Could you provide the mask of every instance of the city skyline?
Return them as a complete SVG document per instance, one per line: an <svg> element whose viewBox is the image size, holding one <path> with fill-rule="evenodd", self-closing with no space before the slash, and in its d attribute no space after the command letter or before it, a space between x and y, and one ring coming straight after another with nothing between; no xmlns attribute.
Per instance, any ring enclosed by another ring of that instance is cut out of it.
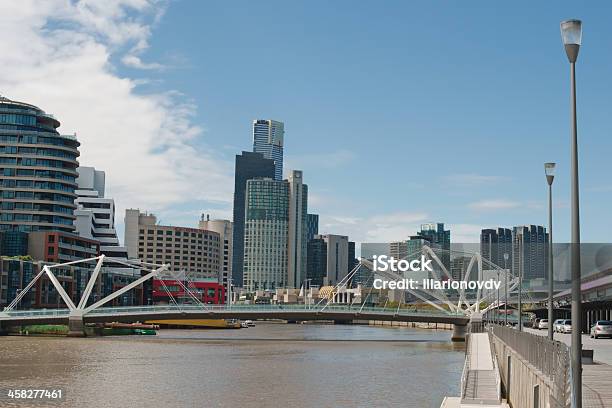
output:
<svg viewBox="0 0 612 408"><path fill-rule="evenodd" d="M480 230L505 225L546 224L544 161L557 161L560 170L553 189L555 200L555 241L569 240L569 186L566 67L559 41L558 22L571 14L590 20L584 36L590 38L578 65L580 111L579 133L584 136L580 145L583 242L607 241L611 222L606 211L612 188L599 165L612 146L604 135L612 128L604 113L606 91L612 84L605 74L611 62L602 52L612 35L603 17L610 7L579 8L564 3L554 12L536 4L529 12L540 23L515 32L511 24L520 11L487 5L463 9L448 2L445 13L431 15L431 5L404 5L391 1L382 16L373 6L320 5L327 15L306 27L308 42L289 24L313 9L270 2L271 24L256 29L246 18L264 12L245 2L223 11L212 2L124 6L29 5L5 11L3 21L10 30L9 52L2 57L8 70L0 82L0 92L11 99L35 104L61 118L63 134L76 132L81 145L80 164L106 170L108 195L115 199L119 215L132 206L156 213L165 224L195 226L202 212L217 218L232 218L233 157L252 145L252 120L269 117L285 123L285 176L292 169L304 170L310 187L309 211L320 214L320 232L347 235L358 242L404 240L422 224L438 219L451 229L454 242L478 242ZM258 43L277 50L280 64L241 64L260 53ZM203 15L202 42L195 51L183 37L195 29L194 16ZM464 30L468 41L456 42L451 33ZM209 35L220 30L220 21L229 24L224 37ZM108 24L92 24L91 8ZM367 21L371 25L367 35L360 27ZM118 236L123 236L123 223L118 219ZM85 84L96 99L81 92ZM49 47L38 55L26 51ZM246 28L253 30L249 39L243 35ZM397 23L411 16L410 24Z"/></svg>

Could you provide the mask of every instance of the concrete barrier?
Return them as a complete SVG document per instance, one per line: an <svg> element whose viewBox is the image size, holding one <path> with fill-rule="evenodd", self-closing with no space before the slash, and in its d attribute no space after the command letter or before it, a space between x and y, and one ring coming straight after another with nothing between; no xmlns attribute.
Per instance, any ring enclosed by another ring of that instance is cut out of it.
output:
<svg viewBox="0 0 612 408"><path fill-rule="evenodd" d="M570 408L570 390L567 378L555 379L546 375L497 337L493 335L490 337L497 360L504 394L511 406L515 408L536 408L541 407ZM568 372L559 373L566 376Z"/></svg>

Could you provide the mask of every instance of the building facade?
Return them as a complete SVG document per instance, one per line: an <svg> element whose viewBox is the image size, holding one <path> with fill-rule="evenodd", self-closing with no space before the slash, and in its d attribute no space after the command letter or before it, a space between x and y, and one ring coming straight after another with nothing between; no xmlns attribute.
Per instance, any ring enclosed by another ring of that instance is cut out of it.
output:
<svg viewBox="0 0 612 408"><path fill-rule="evenodd" d="M307 241L308 241L312 240L315 236L319 234L319 215L317 214L307 214L306 224L307 234Z"/></svg>
<svg viewBox="0 0 612 408"><path fill-rule="evenodd" d="M390 256L397 260L406 258L408 255L408 245L407 241L396 241L390 243Z"/></svg>
<svg viewBox="0 0 612 408"><path fill-rule="evenodd" d="M536 279L546 279L547 275L548 255L548 245L549 237L545 227L534 225L527 225L513 227L512 234L512 270L516 277L521 272L525 282Z"/></svg>
<svg viewBox="0 0 612 408"><path fill-rule="evenodd" d="M407 250L409 257L418 252L425 244L432 248L443 249L438 256L440 260L450 274L450 255L451 231L444 229L444 223L429 223L421 225L421 230L417 232L416 236L412 236L407 242L408 246Z"/></svg>
<svg viewBox="0 0 612 408"><path fill-rule="evenodd" d="M309 242L308 263L307 261L308 268L307 279L311 279L312 286L320 286L335 285L347 276L349 269L349 241L347 236L329 234L324 235L317 235L314 239Z"/></svg>
<svg viewBox="0 0 612 408"><path fill-rule="evenodd" d="M327 272L327 243L319 235L310 240L309 239L307 246L307 277L310 281L310 286L321 287L326 284Z"/></svg>
<svg viewBox="0 0 612 408"><path fill-rule="evenodd" d="M246 190L248 180L258 178L274 178L275 170L274 160L267 159L260 153L244 152L240 155L236 155L235 162L235 179L233 207L233 241L232 268L232 279L235 285L240 286L243 281L243 273L245 230Z"/></svg>
<svg viewBox="0 0 612 408"><path fill-rule="evenodd" d="M270 178L254 179L247 181L245 230L244 239L244 270L243 285L244 289L251 292L262 289L269 290L286 287L288 283L288 244L289 222L289 183L285 181L277 181Z"/></svg>
<svg viewBox="0 0 612 408"><path fill-rule="evenodd" d="M36 106L0 97L0 230L4 231L9 230L26 232L43 230L53 230L71 232L75 230L74 224L75 195L79 150L79 143L74 135L60 135L57 129L60 125L59 121Z"/></svg>
<svg viewBox="0 0 612 408"><path fill-rule="evenodd" d="M220 267L222 260L222 245L219 233L196 228L158 225L156 215L143 213L136 209L127 209L125 217L125 244L127 248L128 254L136 254L136 257L146 262L158 264L170 264L170 270L174 273L183 273L190 280L219 279Z"/></svg>
<svg viewBox="0 0 612 408"><path fill-rule="evenodd" d="M284 123L273 120L260 120L253 120L253 152L260 153L266 158L274 161L274 180L281 181L283 177L283 155L284 133Z"/></svg>
<svg viewBox="0 0 612 408"><path fill-rule="evenodd" d="M78 235L85 238L94 239L100 242L100 252L105 255L118 258L127 258L127 251L124 247L120 245L115 226L115 204L113 199L105 197L105 173L92 167L82 167L77 169L79 175L77 179L78 190L76 190L77 198L75 201L77 208L74 213L76 218L75 223L76 231Z"/></svg>
<svg viewBox="0 0 612 408"><path fill-rule="evenodd" d="M306 225L307 213L308 191L307 185L303 183L303 173L299 170L292 170L289 175L288 179L289 191L289 217L288 240L288 278L287 283L289 287L295 288L300 287L306 276L307 252L307 230Z"/></svg>
<svg viewBox="0 0 612 408"><path fill-rule="evenodd" d="M203 215L198 225L200 229L211 231L218 233L220 237L222 248L222 258L220 262L220 266L219 283L224 287L224 295L229 292L228 287L231 283L232 271L233 241L233 225L230 220L216 219L211 220L208 215Z"/></svg>
<svg viewBox="0 0 612 408"><path fill-rule="evenodd" d="M499 228L495 229L482 229L480 236L480 252L483 258L502 268L511 268L512 262L512 230L505 228ZM508 261L505 261L504 254L508 254Z"/></svg>

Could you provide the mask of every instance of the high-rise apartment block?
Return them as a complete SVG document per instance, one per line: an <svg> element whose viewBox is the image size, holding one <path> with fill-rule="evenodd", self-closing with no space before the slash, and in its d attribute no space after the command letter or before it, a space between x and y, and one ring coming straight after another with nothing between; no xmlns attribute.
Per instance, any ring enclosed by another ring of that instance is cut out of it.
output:
<svg viewBox="0 0 612 408"><path fill-rule="evenodd" d="M60 135L57 129L60 125L59 121L36 106L20 102L16 102L2 97L0 103L0 231L54 231L74 232L74 204L79 151L79 143L74 135Z"/></svg>
<svg viewBox="0 0 612 408"><path fill-rule="evenodd" d="M277 181L269 178L247 180L246 214L244 240L244 265L243 286L246 290L251 291L262 289L272 290L287 287L288 283L288 244L289 222L289 185L287 181Z"/></svg>
<svg viewBox="0 0 612 408"><path fill-rule="evenodd" d="M307 248L306 233L307 197L308 193L307 186L302 183L302 171L292 171L287 180L279 181L269 178L247 180L244 243L244 271L243 286L249 291L261 289L273 289L286 287L295 288L300 286L306 275Z"/></svg>
<svg viewBox="0 0 612 408"><path fill-rule="evenodd" d="M505 228L499 228L495 229L482 229L480 236L480 251L483 258L502 268L510 267L512 264L512 230ZM508 260L506 261L503 254L507 254Z"/></svg>
<svg viewBox="0 0 612 408"><path fill-rule="evenodd" d="M548 257L548 248L549 236L547 230L542 226L530 225L514 227L512 231L512 245L513 251L512 258L513 262L511 266L516 277L521 272L525 281L536 279L545 279L547 275Z"/></svg>

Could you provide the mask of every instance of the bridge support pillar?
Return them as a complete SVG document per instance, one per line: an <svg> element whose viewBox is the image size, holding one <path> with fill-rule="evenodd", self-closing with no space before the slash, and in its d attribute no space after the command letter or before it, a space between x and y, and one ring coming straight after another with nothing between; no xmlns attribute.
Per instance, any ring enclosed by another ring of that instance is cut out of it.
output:
<svg viewBox="0 0 612 408"><path fill-rule="evenodd" d="M83 315L79 313L71 313L69 317L69 321L68 327L69 325L68 337L85 337Z"/></svg>
<svg viewBox="0 0 612 408"><path fill-rule="evenodd" d="M467 333L467 325L463 324L465 325L454 324L452 338L450 339L454 342L465 342Z"/></svg>

